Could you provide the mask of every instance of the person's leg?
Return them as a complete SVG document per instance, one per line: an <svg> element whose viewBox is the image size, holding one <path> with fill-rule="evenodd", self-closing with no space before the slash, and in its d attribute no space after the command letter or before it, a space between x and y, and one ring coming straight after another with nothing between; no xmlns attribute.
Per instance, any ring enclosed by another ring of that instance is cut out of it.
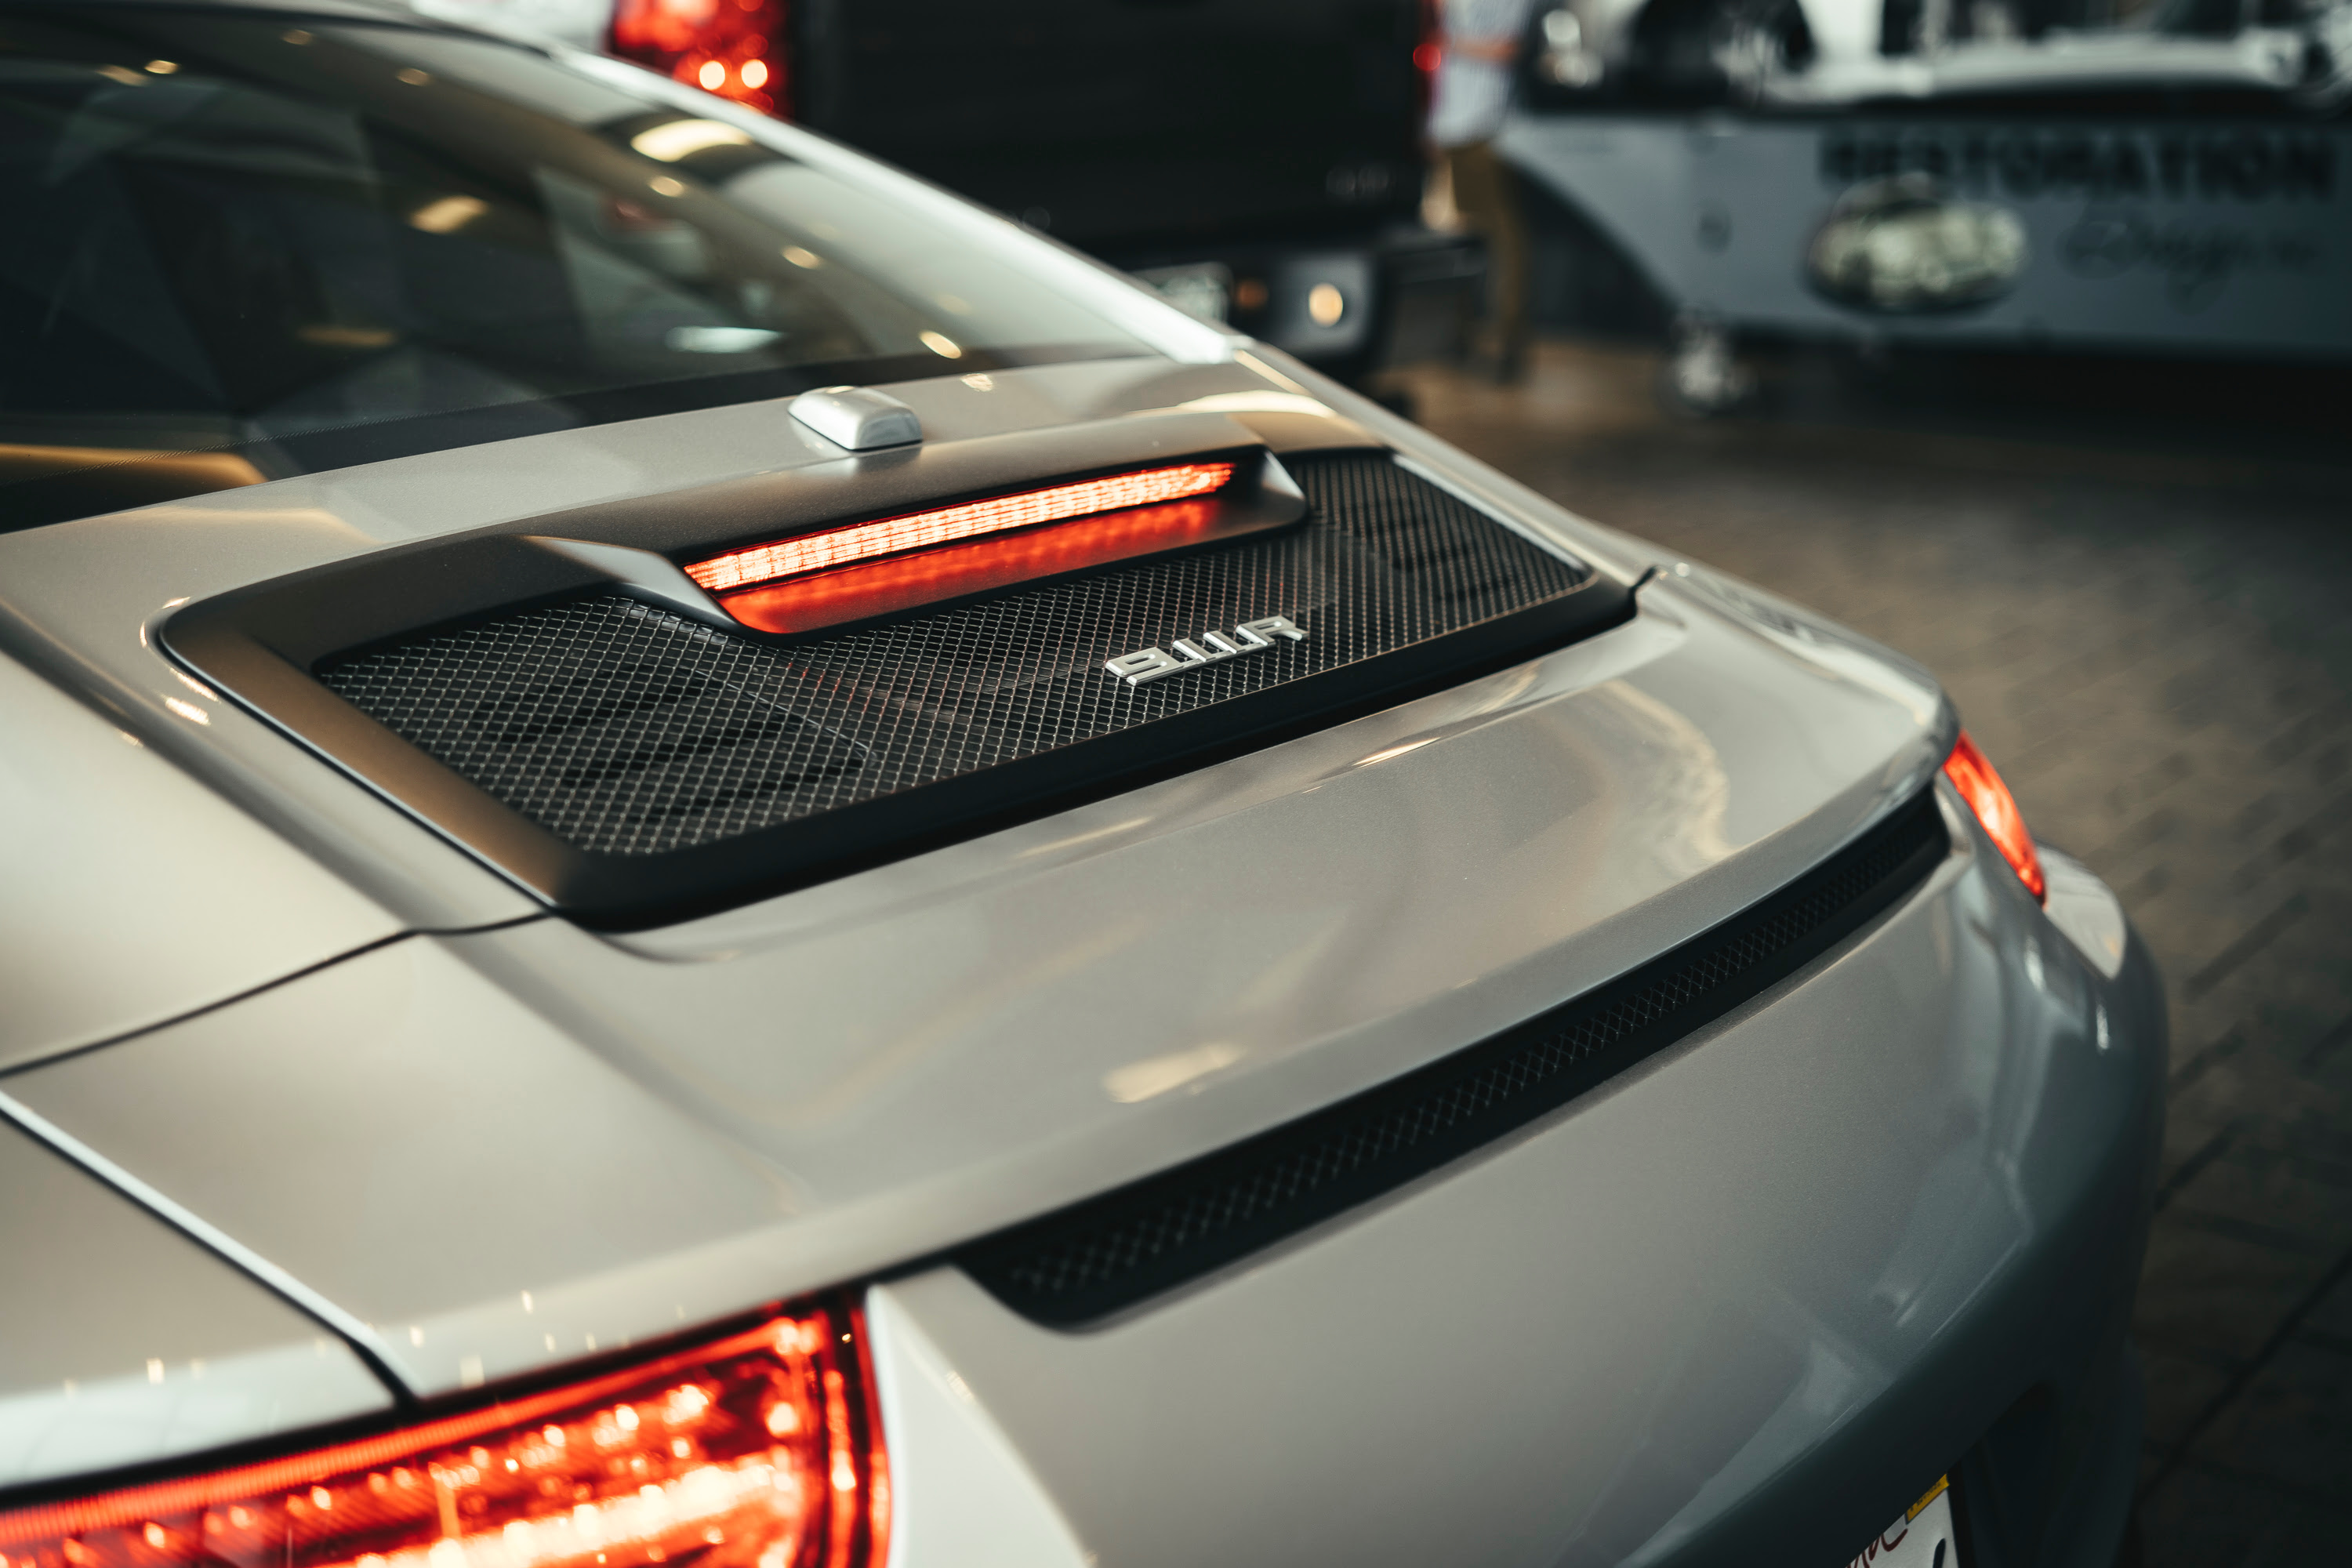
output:
<svg viewBox="0 0 2352 1568"><path fill-rule="evenodd" d="M1488 274L1484 351L1493 353L1497 371L1506 378L1516 375L1523 365L1527 341L1526 279L1528 268L1526 227L1520 213L1514 174L1485 142L1445 149L1454 203L1466 226L1486 242Z"/></svg>
<svg viewBox="0 0 2352 1568"><path fill-rule="evenodd" d="M1512 382L1524 373L1530 341L1528 309L1529 242L1519 194L1519 175L1489 148L1496 195L1494 226L1488 242L1495 269L1492 308L1496 330L1496 368L1498 379Z"/></svg>

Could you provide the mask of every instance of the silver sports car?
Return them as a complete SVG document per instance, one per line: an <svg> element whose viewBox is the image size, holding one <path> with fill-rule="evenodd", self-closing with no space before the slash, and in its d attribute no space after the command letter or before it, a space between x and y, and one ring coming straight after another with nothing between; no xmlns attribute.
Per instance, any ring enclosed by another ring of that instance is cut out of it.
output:
<svg viewBox="0 0 2352 1568"><path fill-rule="evenodd" d="M1927 672L1793 605L1572 516L1273 353L1186 316L1075 254L853 153L628 66L344 1L0 5L0 1568L1104 1568L1869 1562L1927 1568L2105 1565L2126 1538L2141 1404L2126 1336L2160 1118L2161 990L2113 895L2028 829Z"/></svg>

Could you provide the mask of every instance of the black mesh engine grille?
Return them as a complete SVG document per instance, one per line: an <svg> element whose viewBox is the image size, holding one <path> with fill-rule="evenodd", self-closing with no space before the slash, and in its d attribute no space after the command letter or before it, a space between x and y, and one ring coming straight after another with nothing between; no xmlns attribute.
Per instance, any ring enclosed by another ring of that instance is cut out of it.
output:
<svg viewBox="0 0 2352 1568"><path fill-rule="evenodd" d="M959 1261L1007 1305L1044 1322L1078 1323L1141 1300L1393 1188L1519 1126L1748 999L1842 940L1925 876L1949 843L1931 793L1780 893L1629 975L1480 1045L1375 1090L1198 1162L974 1245Z"/></svg>
<svg viewBox="0 0 2352 1568"><path fill-rule="evenodd" d="M646 857L709 844L1077 743L1409 647L1572 593L1587 574L1377 454L1349 452L1293 461L1311 510L1307 522L1279 534L1066 581L824 639L782 645L730 635L618 595L537 608L323 666L319 678L359 709L574 847L594 854ZM1103 671L1104 659L1276 614L1307 629L1307 638L1132 689Z"/></svg>

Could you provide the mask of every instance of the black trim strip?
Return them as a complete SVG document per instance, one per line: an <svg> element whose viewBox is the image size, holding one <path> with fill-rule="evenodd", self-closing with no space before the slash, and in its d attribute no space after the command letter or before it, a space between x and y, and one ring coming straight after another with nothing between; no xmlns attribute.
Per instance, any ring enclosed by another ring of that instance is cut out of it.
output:
<svg viewBox="0 0 2352 1568"><path fill-rule="evenodd" d="M974 1243L954 1259L1009 1308L1040 1323L1071 1328L1141 1302L1400 1186L1538 1118L1748 1001L1836 945L1919 883L1949 848L1944 822L1931 787L1837 855L1769 898L1626 975L1496 1037L1361 1095L1192 1163Z"/></svg>

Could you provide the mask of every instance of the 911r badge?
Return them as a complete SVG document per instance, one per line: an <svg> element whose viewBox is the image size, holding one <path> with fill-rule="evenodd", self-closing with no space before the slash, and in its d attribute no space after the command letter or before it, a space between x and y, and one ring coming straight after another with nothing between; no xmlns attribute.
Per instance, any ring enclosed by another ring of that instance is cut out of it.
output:
<svg viewBox="0 0 2352 1568"><path fill-rule="evenodd" d="M1103 668L1132 687L1272 647L1275 637L1298 642L1307 635L1286 616L1272 616L1244 623L1230 631L1212 630L1195 638L1176 638L1167 649L1154 647L1107 659Z"/></svg>

